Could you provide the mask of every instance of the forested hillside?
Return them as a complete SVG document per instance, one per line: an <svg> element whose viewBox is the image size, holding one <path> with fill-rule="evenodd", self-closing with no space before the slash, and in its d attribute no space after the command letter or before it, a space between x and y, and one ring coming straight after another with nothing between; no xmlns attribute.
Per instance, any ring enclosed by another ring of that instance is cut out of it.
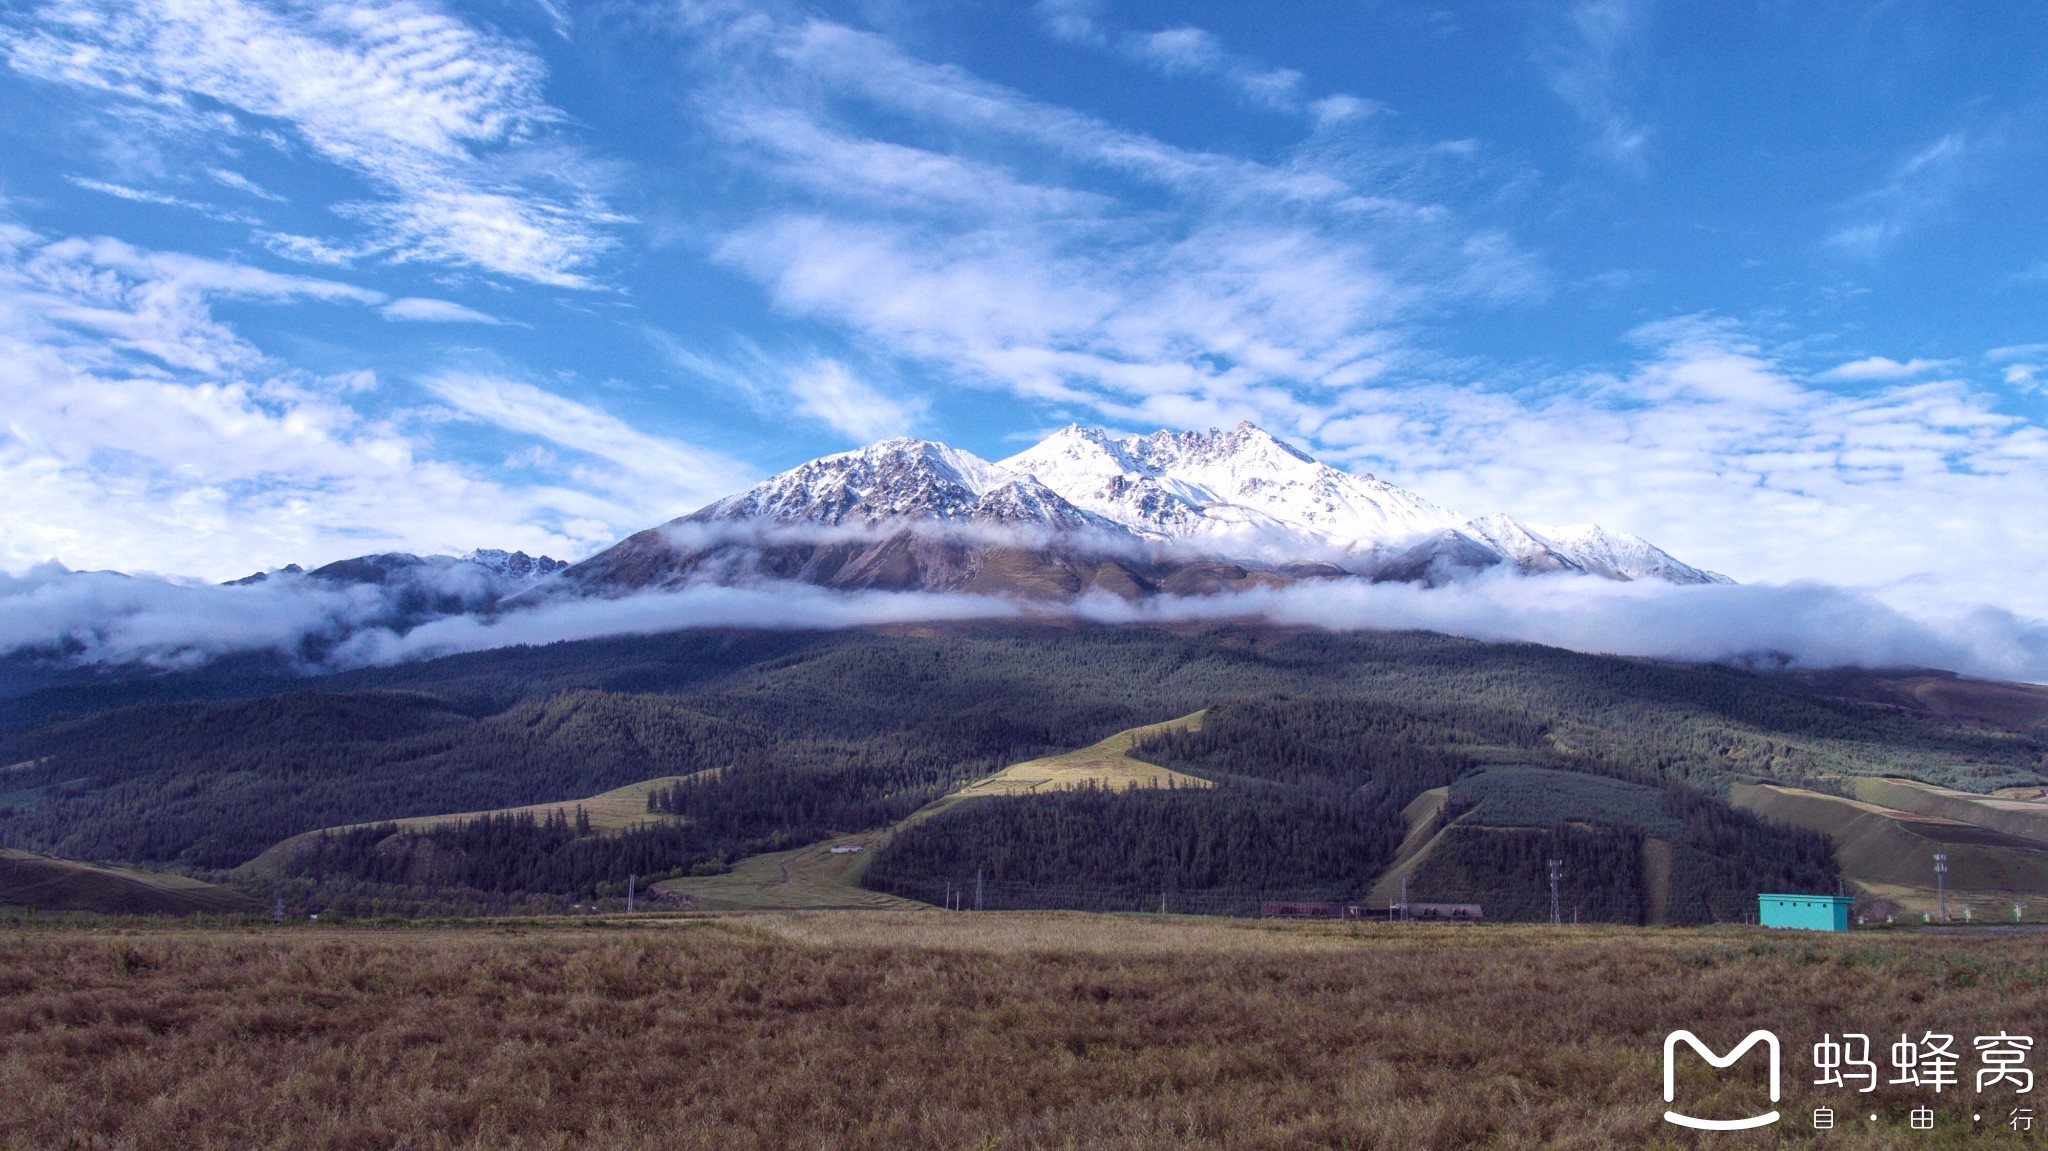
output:
<svg viewBox="0 0 2048 1151"><path fill-rule="evenodd" d="M1485 757L1476 749L1513 747L1524 762L1715 793L1733 779L1777 779L1830 788L1841 775L1895 773L1974 790L2038 780L2044 746L2033 736L1927 720L1902 711L1817 696L1791 683L1736 669L1590 656L1525 645L1491 645L1421 633L1332 633L1231 626L1206 628L963 626L831 633L713 631L502 650L308 680L209 681L204 701L185 677L52 688L7 700L0 773L0 842L78 858L231 868L286 837L322 827L575 799L644 779L721 769L659 800L692 819L696 837L674 862L799 844L893 822L961 783L1018 760L1088 744L1117 731L1214 706L1243 708L1231 747L1204 732L1162 743L1155 752L1255 795L1254 783L1288 790L1284 799L1252 798L1214 824L1243 836L1299 818L1328 820L1331 798L1362 788L1372 811L1353 827L1362 861L1384 857L1397 797ZM1144 801L1177 821L1209 801L1172 794ZM1134 858L1116 863L1149 876L1164 863ZM546 826L534 825L532 850L548 853ZM1329 876L1303 863L1302 884ZM584 874L581 865L531 874Z"/></svg>
<svg viewBox="0 0 2048 1151"><path fill-rule="evenodd" d="M1825 837L1759 820L1686 783L1604 757L1565 754L1549 738L1549 726L1519 708L1447 699L1425 713L1339 697L1222 704L1208 710L1199 729L1165 732L1138 743L1136 755L1215 783L1215 788L1116 794L1093 790L973 801L959 805L895 836L866 871L867 885L927 901L973 882L995 886L1008 906L1114 905L1127 892L1187 905L1251 906L1264 898L1362 901L1411 831L1403 810L1427 789L1449 787L1449 801L1434 818L1441 835L1414 875L1411 899L1482 904L1494 918L1533 919L1548 915L1547 860L1564 859L1570 878L1567 912L1612 922L1716 922L1742 919L1759 890L1833 890L1836 875ZM1672 854L1668 880L1654 902L1645 888L1645 840L1654 837ZM1488 766L1505 755L1570 769Z"/></svg>

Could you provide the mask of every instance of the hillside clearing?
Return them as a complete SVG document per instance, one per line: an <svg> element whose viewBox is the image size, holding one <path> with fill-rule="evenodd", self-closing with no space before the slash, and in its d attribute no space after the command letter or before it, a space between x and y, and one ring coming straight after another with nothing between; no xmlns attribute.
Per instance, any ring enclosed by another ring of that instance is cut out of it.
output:
<svg viewBox="0 0 2048 1151"><path fill-rule="evenodd" d="M1028 794L1095 786L1118 790L1153 787L1212 787L1210 781L1137 759L1129 753L1141 741L1155 734L1176 730L1200 731L1203 710L1176 719L1122 730L1088 747L1014 764L956 791L959 797Z"/></svg>
<svg viewBox="0 0 2048 1151"><path fill-rule="evenodd" d="M1765 784L1733 786L1730 798L1738 807L1829 835L1846 879L1868 895L1894 901L1908 914L1932 913L1938 906L1932 855L1947 855L1946 895L1951 914L1960 918L1966 906L1976 918L2010 919L2012 904L2039 903L2048 888L2048 852L2039 843L1979 824L1789 787ZM1947 809L1968 814L1969 804L1954 804Z"/></svg>
<svg viewBox="0 0 2048 1151"><path fill-rule="evenodd" d="M920 908L922 904L862 888L855 882L877 837L873 835L844 836L797 849L754 856L738 861L727 874L671 879L654 885L655 890L686 898L692 905L707 910L764 909L857 909ZM832 850L857 846L860 852Z"/></svg>
<svg viewBox="0 0 2048 1151"><path fill-rule="evenodd" d="M1898 810L1967 822L2033 841L2048 850L2048 805L2037 798L2008 795L1984 795L1939 787L1910 780L1886 778L1861 778L1851 781L1857 799Z"/></svg>
<svg viewBox="0 0 2048 1151"><path fill-rule="evenodd" d="M318 836L389 823L399 832L422 832L438 826L456 825L491 817L528 815L541 822L556 814L573 820L579 810L587 816L591 827L599 832L620 831L640 824L678 821L678 816L648 811L648 797L653 791L679 783L691 776L666 776L640 781L585 798L491 810L424 816L339 826L302 833L278 843L235 870L242 876L267 876L277 874L285 862L306 843Z"/></svg>
<svg viewBox="0 0 2048 1151"><path fill-rule="evenodd" d="M1402 811L1409 831L1397 851L1392 865L1381 875L1367 895L1367 901L1377 907L1399 901L1403 881L1415 872L1429 848L1436 840L1437 828L1433 826L1448 802L1450 788L1445 786L1425 790Z"/></svg>

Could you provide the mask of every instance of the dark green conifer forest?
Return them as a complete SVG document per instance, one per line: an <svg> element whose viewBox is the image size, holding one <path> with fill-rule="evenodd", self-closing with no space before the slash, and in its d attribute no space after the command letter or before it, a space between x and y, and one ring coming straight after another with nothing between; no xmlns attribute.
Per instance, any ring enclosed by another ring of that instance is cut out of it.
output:
<svg viewBox="0 0 2048 1151"><path fill-rule="evenodd" d="M1207 713L1199 730L1166 732L1139 743L1140 756L1215 783L1213 788L1115 794L1097 790L969 801L897 835L865 873L869 886L918 899L977 879L1020 907L1114 903L1122 892L1156 892L1171 902L1253 905L1265 899L1362 901L1410 832L1404 809L1430 788L1449 788L1431 829L1449 829L1410 880L1414 900L1481 904L1492 918L1534 920L1548 916L1548 860L1563 859L1569 876L1567 912L1590 922L1724 922L1744 919L1758 890L1833 890L1837 874L1824 836L1759 820L1688 784L1596 757L1578 763L1546 744L1547 726L1519 709L1441 704L1426 713L1346 698L1285 699L1219 705ZM1658 836L1673 851L1668 905L1653 909L1644 884L1644 842ZM1549 768L1499 765L1504 756L1557 765Z"/></svg>
<svg viewBox="0 0 2048 1151"><path fill-rule="evenodd" d="M1252 626L1156 627L965 625L894 631L712 631L510 648L303 679L219 671L80 681L0 696L0 843L70 857L224 872L290 837L321 828L573 800L650 778L696 775L655 798L648 830L581 835L538 821L495 824L392 862L354 831L330 841L320 867L379 883L433 855L469 889L570 895L612 889L632 874L659 874L891 824L961 784L1016 761L1086 745L1125 728L1213 709L1202 731L1153 741L1141 754L1218 783L1213 792L1072 795L963 804L873 860L873 884L948 883L975 861L1019 882L1127 890L1356 892L1388 864L1404 833L1399 813L1415 794L1508 764L1627 782L1647 789L1704 855L1685 875L1684 915L1711 918L1759 874L1716 863L1770 840L1778 873L1819 881L1828 864L1715 798L1731 781L1768 779L1825 786L1842 775L1892 773L1978 791L2041 779L2044 748L2035 736L1957 724L1816 694L1789 679L1730 667L1593 656L1528 645L1485 644L1424 633L1337 633ZM1485 887L1477 878L1521 867L1514 839L1482 840L1440 864L1443 885Z"/></svg>

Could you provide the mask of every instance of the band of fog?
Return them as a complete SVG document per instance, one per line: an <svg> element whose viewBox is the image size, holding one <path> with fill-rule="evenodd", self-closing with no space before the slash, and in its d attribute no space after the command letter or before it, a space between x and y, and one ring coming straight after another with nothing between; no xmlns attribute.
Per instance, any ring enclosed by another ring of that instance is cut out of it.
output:
<svg viewBox="0 0 2048 1151"><path fill-rule="evenodd" d="M1151 538L1120 524L1098 519L1091 525L950 521L904 523L890 518L835 524L761 522L755 519L673 521L655 529L675 554L702 554L726 547L749 549L795 546L882 543L906 532L930 542L978 546L997 546L1034 550L1056 547L1073 554L1149 562L1190 562L1215 559L1220 552L1210 541L1211 536L1227 536L1230 551L1224 553L1238 558L1271 563L1354 565L1371 556L1400 551L1398 546L1347 547L1335 544L1317 544L1279 522L1261 523L1255 514L1231 519L1227 511L1214 516L1208 530L1189 538Z"/></svg>
<svg viewBox="0 0 2048 1151"><path fill-rule="evenodd" d="M1437 588L1355 581L1321 581L1221 595L1125 601L1101 593L1064 605L955 594L833 591L809 585L703 586L614 598L556 599L490 616L450 615L400 633L378 622L388 611L383 588L281 580L241 587L188 584L159 578L73 572L48 565L18 577L0 576L0 654L42 650L81 663L190 667L224 654L271 650L295 659L316 638L327 653L314 671L383 664L511 645L651 634L692 627L827 629L902 623L1071 617L1101 623L1253 620L1336 629L1425 629L1482 640L1534 642L1587 652L1690 660L1783 659L1800 666L1935 667L2000 678L2048 682L2048 624L1987 606L1933 614L1908 611L1861 591L1819 584L1678 586L1561 575L1488 575Z"/></svg>

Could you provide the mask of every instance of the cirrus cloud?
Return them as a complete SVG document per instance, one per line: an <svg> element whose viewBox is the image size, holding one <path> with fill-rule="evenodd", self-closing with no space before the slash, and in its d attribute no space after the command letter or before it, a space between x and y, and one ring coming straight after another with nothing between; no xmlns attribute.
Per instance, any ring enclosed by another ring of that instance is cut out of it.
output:
<svg viewBox="0 0 2048 1151"><path fill-rule="evenodd" d="M344 214L372 226L376 248L392 259L450 262L534 283L576 288L592 286L587 270L612 245L606 229L624 219L604 206L594 167L560 144L549 146L545 166L523 162L563 116L541 96L545 67L532 52L411 0L345 5L272 5L253 0L48 0L0 26L0 50L17 73L93 89L149 107L159 123L182 123L201 135L220 130L213 105L235 110L249 133L268 121L288 124L314 153L365 178L383 194L377 199L341 204Z"/></svg>

